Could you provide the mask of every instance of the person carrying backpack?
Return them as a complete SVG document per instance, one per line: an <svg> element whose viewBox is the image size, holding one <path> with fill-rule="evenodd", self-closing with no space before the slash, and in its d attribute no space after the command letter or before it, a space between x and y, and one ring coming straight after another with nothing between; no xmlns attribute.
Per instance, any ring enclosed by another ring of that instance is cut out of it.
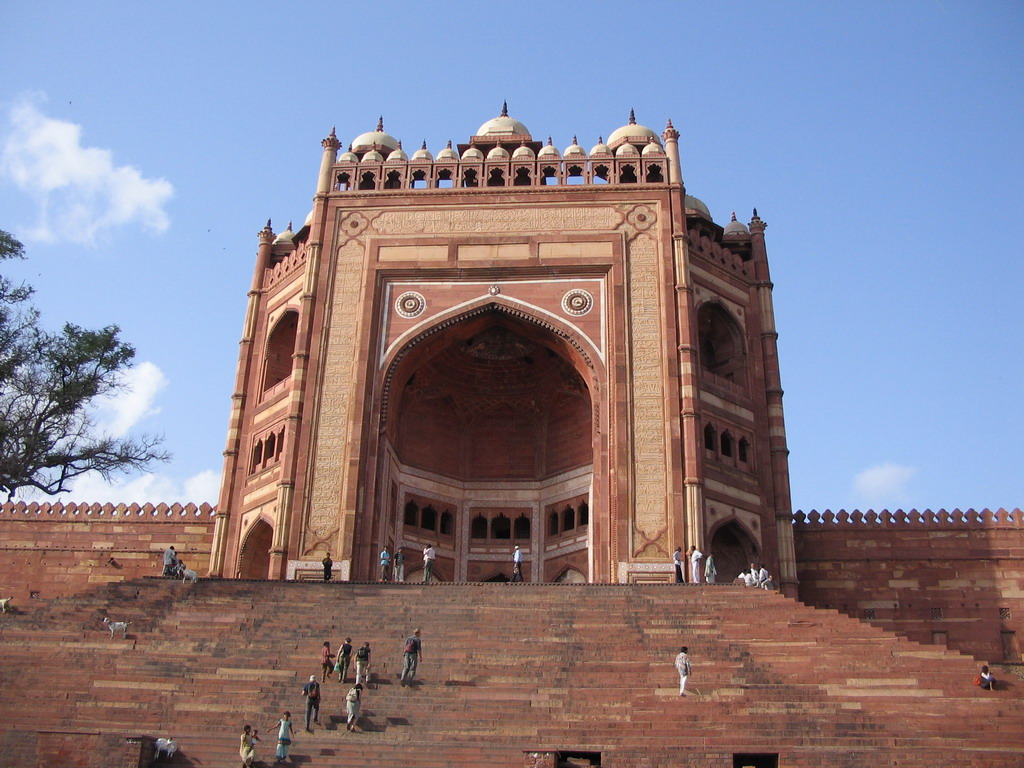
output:
<svg viewBox="0 0 1024 768"><path fill-rule="evenodd" d="M320 686L316 679L316 675L311 675L308 682L303 688L303 694L306 698L306 710L305 719L306 731L312 733L312 723L319 723L320 690Z"/></svg>
<svg viewBox="0 0 1024 768"><path fill-rule="evenodd" d="M356 671L356 684L365 682L369 684L370 660L370 646L369 642L364 642L362 646L355 651Z"/></svg>
<svg viewBox="0 0 1024 768"><path fill-rule="evenodd" d="M403 668L400 678L401 685L404 686L411 684L416 672L418 664L422 659L422 644L420 636L421 633L419 627L405 640Z"/></svg>
<svg viewBox="0 0 1024 768"><path fill-rule="evenodd" d="M360 714L361 702L361 694L363 690L362 684L356 683L346 696L346 703L348 716L347 719L346 729L350 731L354 731Z"/></svg>

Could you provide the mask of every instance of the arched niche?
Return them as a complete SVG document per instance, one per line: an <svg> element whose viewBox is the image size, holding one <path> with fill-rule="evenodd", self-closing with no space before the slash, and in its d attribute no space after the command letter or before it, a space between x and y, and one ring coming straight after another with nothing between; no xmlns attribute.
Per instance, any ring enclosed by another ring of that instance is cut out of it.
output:
<svg viewBox="0 0 1024 768"><path fill-rule="evenodd" d="M732 314L717 300L701 304L697 315L700 363L702 370L721 378L742 386L746 384L746 356L742 330Z"/></svg>
<svg viewBox="0 0 1024 768"><path fill-rule="evenodd" d="M261 518L255 522L245 534L239 555L238 572L239 578L258 579L264 579L268 578L270 562L270 553L273 537L273 528Z"/></svg>

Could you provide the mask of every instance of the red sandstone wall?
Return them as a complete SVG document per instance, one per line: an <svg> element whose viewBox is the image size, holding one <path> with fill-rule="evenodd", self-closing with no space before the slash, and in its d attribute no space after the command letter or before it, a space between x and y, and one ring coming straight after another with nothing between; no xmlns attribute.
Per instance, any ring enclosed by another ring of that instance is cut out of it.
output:
<svg viewBox="0 0 1024 768"><path fill-rule="evenodd" d="M794 528L800 599L809 605L834 609L925 643L942 643L983 660L1022 659L1020 650L1024 642L1024 514L1021 510L969 512L823 513L798 514Z"/></svg>
<svg viewBox="0 0 1024 768"><path fill-rule="evenodd" d="M162 570L161 554L167 546L173 545L184 562L202 576L208 571L215 512L210 505L100 505L4 503L0 512L0 597L15 596L14 606L24 606L34 591L44 600L78 593L104 583L160 574Z"/></svg>

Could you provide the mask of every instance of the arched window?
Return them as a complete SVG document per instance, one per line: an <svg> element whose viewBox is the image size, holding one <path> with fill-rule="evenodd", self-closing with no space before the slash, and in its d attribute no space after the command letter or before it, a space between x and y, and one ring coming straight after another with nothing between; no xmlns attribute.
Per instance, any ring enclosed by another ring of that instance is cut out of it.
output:
<svg viewBox="0 0 1024 768"><path fill-rule="evenodd" d="M562 530L565 531L575 529L575 510L571 505L567 505L562 512Z"/></svg>
<svg viewBox="0 0 1024 768"><path fill-rule="evenodd" d="M359 190L372 190L376 188L375 173L368 171L362 174L360 179L359 186Z"/></svg>
<svg viewBox="0 0 1024 768"><path fill-rule="evenodd" d="M566 184L571 185L581 185L585 183L584 170L582 166L576 165L571 165L566 167Z"/></svg>
<svg viewBox="0 0 1024 768"><path fill-rule="evenodd" d="M529 186L532 182L530 171L528 168L520 167L515 171L515 175L513 183L514 186Z"/></svg>
<svg viewBox="0 0 1024 768"><path fill-rule="evenodd" d="M541 171L543 185L558 185L559 182L558 177L558 172L557 168L550 166L544 166Z"/></svg>
<svg viewBox="0 0 1024 768"><path fill-rule="evenodd" d="M395 189L401 189L401 173L395 169L386 174L386 176L383 187L390 190Z"/></svg>
<svg viewBox="0 0 1024 768"><path fill-rule="evenodd" d="M490 187L500 187L505 185L504 170L497 168L493 168L488 175L487 186Z"/></svg>
<svg viewBox="0 0 1024 768"><path fill-rule="evenodd" d="M452 535L453 521L453 515L449 510L445 510L440 517L439 533L442 535L448 536Z"/></svg>
<svg viewBox="0 0 1024 768"><path fill-rule="evenodd" d="M265 449L265 463L270 463L276 458L276 435L272 432L267 438Z"/></svg>
<svg viewBox="0 0 1024 768"><path fill-rule="evenodd" d="M348 191L351 187L351 178L350 174L346 172L347 173L339 173L337 180L337 189L340 191Z"/></svg>
<svg viewBox="0 0 1024 768"><path fill-rule="evenodd" d="M579 505L578 516L578 524L580 527L589 525L589 507L586 501L581 501Z"/></svg>
<svg viewBox="0 0 1024 768"><path fill-rule="evenodd" d="M624 165L620 167L619 178L619 183L637 183L637 178L635 166L630 165Z"/></svg>
<svg viewBox="0 0 1024 768"><path fill-rule="evenodd" d="M436 511L432 506L428 505L422 509L420 528L433 531L436 530L436 519L437 515Z"/></svg>
<svg viewBox="0 0 1024 768"><path fill-rule="evenodd" d="M721 453L723 457L732 457L733 453L733 436L727 431L721 435Z"/></svg>
<svg viewBox="0 0 1024 768"><path fill-rule="evenodd" d="M268 335L263 391L268 390L291 375L298 323L298 313L294 311L286 311Z"/></svg>
<svg viewBox="0 0 1024 768"><path fill-rule="evenodd" d="M511 521L504 514L500 514L491 521L491 533L493 539L511 539Z"/></svg>
<svg viewBox="0 0 1024 768"><path fill-rule="evenodd" d="M281 454L283 450L285 431L283 427L278 434L277 444L276 448L275 459L279 459Z"/></svg>
<svg viewBox="0 0 1024 768"><path fill-rule="evenodd" d="M522 514L514 521L514 538L518 540L526 539L527 541L530 537L531 531L531 519L524 514Z"/></svg>
<svg viewBox="0 0 1024 768"><path fill-rule="evenodd" d="M452 171L449 169L442 169L437 172L437 180L436 184L437 188L452 188L454 185L454 181L452 175Z"/></svg>
<svg viewBox="0 0 1024 768"><path fill-rule="evenodd" d="M483 540L487 538L488 522L484 516L478 514L471 522L471 538Z"/></svg>
<svg viewBox="0 0 1024 768"><path fill-rule="evenodd" d="M412 178L412 188L417 189L424 189L428 187L428 184L425 171L421 170L413 171Z"/></svg>
<svg viewBox="0 0 1024 768"><path fill-rule="evenodd" d="M466 188L478 187L477 171L472 169L466 169L463 174L462 186Z"/></svg>
<svg viewBox="0 0 1024 768"><path fill-rule="evenodd" d="M746 464L749 460L749 450L750 444L746 438L740 438L738 445L738 460Z"/></svg>
<svg viewBox="0 0 1024 768"><path fill-rule="evenodd" d="M559 532L559 516L557 512L554 511L550 513L548 520L549 524L549 536L556 536Z"/></svg>
<svg viewBox="0 0 1024 768"><path fill-rule="evenodd" d="M658 183L663 181L662 171L660 166L652 164L648 166L647 170L646 181L649 183Z"/></svg>
<svg viewBox="0 0 1024 768"><path fill-rule="evenodd" d="M594 167L592 173L592 181L597 184L607 184L609 181L609 176L610 170L608 166L602 164Z"/></svg>
<svg viewBox="0 0 1024 768"><path fill-rule="evenodd" d="M704 427L704 448L711 451L715 451L717 446L717 436L716 431L712 425L709 424Z"/></svg>
<svg viewBox="0 0 1024 768"><path fill-rule="evenodd" d="M249 473L255 473L259 468L262 462L263 452L263 444L262 440L258 440L253 449L252 458Z"/></svg>
<svg viewBox="0 0 1024 768"><path fill-rule="evenodd" d="M698 311L698 336L701 366L704 370L722 378L740 384L745 383L745 357L741 329L728 311L719 303L714 301L703 304Z"/></svg>
<svg viewBox="0 0 1024 768"><path fill-rule="evenodd" d="M404 524L411 526L418 526L418 517L419 509L417 505L414 501L409 501L404 508Z"/></svg>

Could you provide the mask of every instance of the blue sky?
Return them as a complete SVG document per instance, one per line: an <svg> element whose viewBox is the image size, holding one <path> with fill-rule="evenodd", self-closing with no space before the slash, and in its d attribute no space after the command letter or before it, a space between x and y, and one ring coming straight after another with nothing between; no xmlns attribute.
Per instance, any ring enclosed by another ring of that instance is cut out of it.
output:
<svg viewBox="0 0 1024 768"><path fill-rule="evenodd" d="M564 149L575 134L586 148L624 123L632 107L639 121L660 131L669 117L679 131L686 191L703 199L718 222L749 219L753 206L768 223L795 509L1018 507L1024 505L1023 315L1018 276L1019 248L1007 239L1023 208L1024 7L1018 2L935 2L896 3L521 2L509 5L470 3L8 3L0 12L0 226L26 243L29 260L4 269L33 283L47 323L118 324L138 352L132 394L96 414L109 431L161 432L174 461L111 487L86 477L68 498L80 501L215 501L245 302L260 227L271 217L278 230L310 210L323 138L334 125L343 143L374 127L378 116L407 149L464 141L508 100L510 114Z"/></svg>

